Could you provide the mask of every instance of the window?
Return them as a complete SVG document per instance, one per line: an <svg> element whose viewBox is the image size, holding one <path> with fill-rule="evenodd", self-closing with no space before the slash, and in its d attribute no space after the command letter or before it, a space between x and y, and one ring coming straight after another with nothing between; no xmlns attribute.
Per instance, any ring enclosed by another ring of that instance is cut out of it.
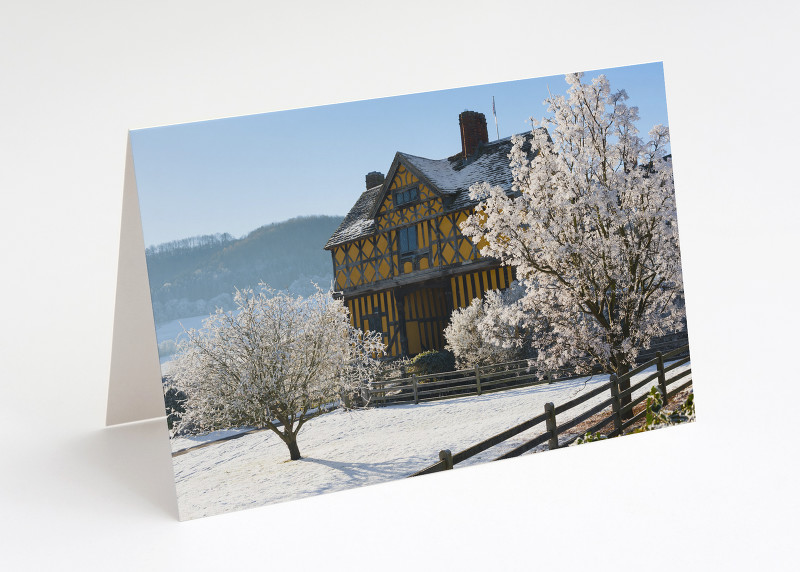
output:
<svg viewBox="0 0 800 572"><path fill-rule="evenodd" d="M398 230L399 244L399 250L401 254L408 253L417 249L417 237L415 225L410 227L404 228Z"/></svg>
<svg viewBox="0 0 800 572"><path fill-rule="evenodd" d="M398 206L404 204L409 203L418 199L419 193L417 187L413 187L400 191L395 191L394 196L395 204Z"/></svg>

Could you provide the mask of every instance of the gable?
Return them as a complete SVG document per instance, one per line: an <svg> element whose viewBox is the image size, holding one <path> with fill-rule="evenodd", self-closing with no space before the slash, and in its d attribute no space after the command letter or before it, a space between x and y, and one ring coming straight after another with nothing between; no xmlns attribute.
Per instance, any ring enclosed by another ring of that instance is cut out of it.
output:
<svg viewBox="0 0 800 572"><path fill-rule="evenodd" d="M484 182L502 188L508 195L513 193L513 173L509 164L509 154L514 142L510 137L481 145L476 156L467 160L457 155L449 158L434 160L398 152L395 156L385 182L368 190L364 193L326 245L326 250L335 245L372 235L379 231L399 227L445 212L454 212L472 208L479 202L470 197L469 188L473 183ZM413 209L396 205L393 192L418 185L422 196L417 199ZM523 147L532 159L536 153L528 142ZM526 138L530 139L530 134L523 134Z"/></svg>
<svg viewBox="0 0 800 572"><path fill-rule="evenodd" d="M376 229L381 231L406 225L418 220L432 217L443 211L442 199L432 190L429 184L422 180L402 163L398 163L392 173L392 178L388 185L385 184L386 192L377 208L376 217ZM399 196L406 198L415 197L406 203L397 204Z"/></svg>

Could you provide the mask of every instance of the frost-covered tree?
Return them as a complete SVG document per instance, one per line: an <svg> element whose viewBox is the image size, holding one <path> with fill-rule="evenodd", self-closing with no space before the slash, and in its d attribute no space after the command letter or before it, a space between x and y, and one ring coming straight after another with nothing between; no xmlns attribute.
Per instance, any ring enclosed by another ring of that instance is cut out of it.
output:
<svg viewBox="0 0 800 572"><path fill-rule="evenodd" d="M458 367L470 367L510 361L527 357L531 347L531 341L528 329L521 318L522 314L512 309L526 293L521 283L514 281L507 290L494 290L486 292L485 298L474 298L469 306L454 311L444 332L447 348L455 354Z"/></svg>
<svg viewBox="0 0 800 572"><path fill-rule="evenodd" d="M188 341L182 342L172 373L176 384L188 397L181 423L197 433L243 426L265 427L276 433L288 447L292 461L301 458L296 435L307 421L321 412L323 407L358 394L368 399L367 390L385 348L379 332L363 332L351 326L347 309L341 301L318 289L314 295L304 298L273 291L262 283L259 290L246 289L235 292L236 312L218 311L206 319L202 329L187 332Z"/></svg>
<svg viewBox="0 0 800 572"><path fill-rule="evenodd" d="M516 193L508 197L502 190L482 183L471 188L472 197L483 200L461 228L463 233L482 246L481 254L514 266L527 291L520 303L508 308L508 320L522 320L533 332L539 366L550 371L566 365L586 367L580 358L588 354L607 371L622 374L632 367L640 349L649 347L652 337L677 330L684 314L676 300L683 292L671 161L665 151L670 138L667 126L653 126L647 141L640 138L636 125L639 108L627 106L625 90L612 92L604 75L584 85L581 73L566 76L569 88L566 96L551 96L545 101L551 116L533 125L530 147L523 137L515 137L510 157Z"/></svg>

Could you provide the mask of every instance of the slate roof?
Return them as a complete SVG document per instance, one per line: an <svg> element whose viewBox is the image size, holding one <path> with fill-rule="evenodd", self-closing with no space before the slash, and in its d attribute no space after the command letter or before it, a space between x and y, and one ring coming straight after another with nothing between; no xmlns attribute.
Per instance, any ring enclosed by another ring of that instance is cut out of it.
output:
<svg viewBox="0 0 800 572"><path fill-rule="evenodd" d="M378 185L363 192L337 229L333 234L324 247L326 249L334 245L340 244L373 234L375 230L375 219L371 218L370 214L375 203L380 200L382 185Z"/></svg>
<svg viewBox="0 0 800 572"><path fill-rule="evenodd" d="M476 155L466 160L459 154L449 158L435 160L398 152L396 158L423 176L444 199L445 212L458 211L478 203L469 198L469 187L475 183L486 182L504 189L507 193L511 193L513 179L508 157L512 148L511 136L500 140L481 145ZM383 187L390 184L388 176L384 185L373 187L363 193L326 244L325 249L375 233L375 220L370 216L383 196Z"/></svg>

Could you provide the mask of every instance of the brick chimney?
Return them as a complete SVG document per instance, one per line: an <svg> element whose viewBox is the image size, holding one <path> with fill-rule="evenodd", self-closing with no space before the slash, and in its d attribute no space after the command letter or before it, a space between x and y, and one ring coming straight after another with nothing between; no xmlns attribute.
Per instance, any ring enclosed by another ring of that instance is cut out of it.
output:
<svg viewBox="0 0 800 572"><path fill-rule="evenodd" d="M475 154L480 144L489 142L486 118L483 113L471 111L464 111L459 116L459 120L462 143L462 149L463 157L467 159Z"/></svg>
<svg viewBox="0 0 800 572"><path fill-rule="evenodd" d="M380 172L374 171L367 174L365 179L366 181L366 190L382 184L384 182L385 178L384 174Z"/></svg>

